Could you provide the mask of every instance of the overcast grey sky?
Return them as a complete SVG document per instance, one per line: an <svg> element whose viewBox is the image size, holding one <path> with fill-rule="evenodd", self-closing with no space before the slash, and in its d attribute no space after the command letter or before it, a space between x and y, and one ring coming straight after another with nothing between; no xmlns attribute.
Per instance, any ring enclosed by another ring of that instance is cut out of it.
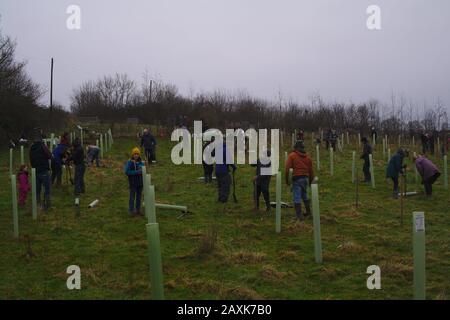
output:
<svg viewBox="0 0 450 320"><path fill-rule="evenodd" d="M92 0L0 0L0 26L4 33L17 40L17 57L28 61L28 70L33 79L45 87L49 88L49 61L52 56L55 60L54 100L68 106L72 89L87 80L94 80L106 74L127 73L133 80L140 81L146 68L151 74L159 74L163 80L175 84L183 94L222 89L232 92L243 89L253 95L277 101L280 89L284 98L307 102L310 96L319 93L326 101L359 102L373 98L389 102L392 91L420 105L426 101L431 104L439 97L446 104L450 103L450 1L446 0L219 0L138 0L131 1ZM367 7L374 4L381 8L381 31L371 31L366 28ZM66 9L71 3L81 7L81 30L68 30ZM48 94L42 102L48 104Z"/></svg>

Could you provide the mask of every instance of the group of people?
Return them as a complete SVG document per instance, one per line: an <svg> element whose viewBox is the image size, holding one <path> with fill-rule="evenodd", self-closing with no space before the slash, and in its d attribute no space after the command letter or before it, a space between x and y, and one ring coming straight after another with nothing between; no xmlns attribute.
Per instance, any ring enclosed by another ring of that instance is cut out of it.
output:
<svg viewBox="0 0 450 320"><path fill-rule="evenodd" d="M439 169L430 159L426 158L425 154L421 154L412 158L420 177L421 176L425 191L425 193L429 198L432 194L432 186L440 176ZM409 151L400 147L397 152L390 158L386 170L386 178L393 180L393 198L397 199L399 196L399 177L405 174L406 170L406 166L403 162L404 158L409 156ZM370 160L370 155L372 154L373 150L372 146L367 138L363 137L361 140L363 147L362 154L360 158L364 160L363 168L364 178L363 182L371 183Z"/></svg>
<svg viewBox="0 0 450 320"><path fill-rule="evenodd" d="M51 208L51 186L60 187L62 183L63 166L66 166L67 173L70 175L71 182L74 186L74 195L79 196L85 192L85 186L84 177L86 169L86 162L84 149L79 138L75 138L70 144L68 132L63 134L55 148L51 152L44 141L45 137L41 129L36 130L32 145L30 146L29 157L31 167L35 169L36 175L36 191L37 203L46 211ZM31 188L28 166L24 163L20 168L18 175L19 187L19 205L24 206L26 201L27 195ZM94 160L99 167L99 158L100 148L92 144L87 147L87 163L92 164ZM73 163L74 169L74 176L72 180L70 167ZM44 190L42 200L41 197L42 189Z"/></svg>

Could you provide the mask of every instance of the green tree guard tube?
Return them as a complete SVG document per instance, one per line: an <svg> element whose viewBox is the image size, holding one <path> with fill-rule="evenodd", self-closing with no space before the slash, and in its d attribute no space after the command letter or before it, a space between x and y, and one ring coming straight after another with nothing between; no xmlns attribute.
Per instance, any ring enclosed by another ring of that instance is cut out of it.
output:
<svg viewBox="0 0 450 320"><path fill-rule="evenodd" d="M317 166L317 170L320 171L320 152L319 145L316 145L316 152Z"/></svg>
<svg viewBox="0 0 450 320"><path fill-rule="evenodd" d="M333 176L334 174L334 152L332 147L330 147L330 175Z"/></svg>
<svg viewBox="0 0 450 320"><path fill-rule="evenodd" d="M18 214L17 198L16 179L16 175L12 174L11 177L12 198L13 221L14 237L17 238L19 237L19 233Z"/></svg>
<svg viewBox="0 0 450 320"><path fill-rule="evenodd" d="M354 150L352 153L352 183L355 183L355 175L356 171L355 173L356 167L356 153Z"/></svg>
<svg viewBox="0 0 450 320"><path fill-rule="evenodd" d="M358 133L358 145L360 148L361 144L361 135L362 134Z"/></svg>
<svg viewBox="0 0 450 320"><path fill-rule="evenodd" d="M148 219L149 223L156 223L156 212L155 203L156 205L155 196L155 190L153 185L149 185L149 182L147 182L147 187L149 190L149 214Z"/></svg>
<svg viewBox="0 0 450 320"><path fill-rule="evenodd" d="M104 153L104 149L103 149L104 147L103 140L103 136L104 135L100 134L100 156L103 160Z"/></svg>
<svg viewBox="0 0 450 320"><path fill-rule="evenodd" d="M24 161L24 147L22 144L20 147L20 160L22 162L20 162L22 166L25 162Z"/></svg>
<svg viewBox="0 0 450 320"><path fill-rule="evenodd" d="M83 129L80 129L80 138L81 146L85 145L84 144L83 139Z"/></svg>
<svg viewBox="0 0 450 320"><path fill-rule="evenodd" d="M413 227L413 255L414 267L413 265L414 273L413 277L414 281L414 300L425 300L426 295L425 292L425 285L426 281L425 272L425 229L424 212L413 212L413 217L412 221Z"/></svg>
<svg viewBox="0 0 450 320"><path fill-rule="evenodd" d="M387 162L389 162L391 158L391 151L389 147L388 150L388 157Z"/></svg>
<svg viewBox="0 0 450 320"><path fill-rule="evenodd" d="M375 179L374 172L373 155L371 154L369 154L370 170L371 178L372 188L375 188Z"/></svg>
<svg viewBox="0 0 450 320"><path fill-rule="evenodd" d="M314 229L314 233L315 255L315 259L316 263L322 263L322 251L321 238L320 215L319 201L318 184L316 183L311 184L312 206L313 219Z"/></svg>
<svg viewBox="0 0 450 320"><path fill-rule="evenodd" d="M293 175L293 170L291 167L289 170L289 175L288 180L289 178L290 183L292 183Z"/></svg>
<svg viewBox="0 0 450 320"><path fill-rule="evenodd" d="M447 191L448 188L448 166L447 155L444 155L444 186Z"/></svg>
<svg viewBox="0 0 450 320"><path fill-rule="evenodd" d="M104 139L104 143L105 153L109 152L108 151L108 139L106 134L103 134Z"/></svg>
<svg viewBox="0 0 450 320"><path fill-rule="evenodd" d="M278 172L277 176L276 177L276 233L280 233L281 231L281 172Z"/></svg>
<svg viewBox="0 0 450 320"><path fill-rule="evenodd" d="M145 215L147 218L148 220L150 213L150 202L149 204L150 198L149 189L147 184L148 182L148 180L146 176L146 168L144 165L142 168L143 190L144 192L144 201Z"/></svg>
<svg viewBox="0 0 450 320"><path fill-rule="evenodd" d="M13 173L13 150L14 149L10 148L10 158L9 165L10 175L14 174Z"/></svg>
<svg viewBox="0 0 450 320"><path fill-rule="evenodd" d="M166 204L162 204L156 203L155 206L155 208L162 209L172 210L176 210L181 211L185 213L187 212L187 206L173 205Z"/></svg>
<svg viewBox="0 0 450 320"><path fill-rule="evenodd" d="M37 203L36 184L36 169L34 168L31 169L32 177L32 216L33 220L36 220L37 218Z"/></svg>
<svg viewBox="0 0 450 320"><path fill-rule="evenodd" d="M160 244L159 225L158 223L148 223L146 226L148 245L148 250L150 270L151 291L152 295L152 299L157 300L164 300L164 285L163 278L162 261Z"/></svg>

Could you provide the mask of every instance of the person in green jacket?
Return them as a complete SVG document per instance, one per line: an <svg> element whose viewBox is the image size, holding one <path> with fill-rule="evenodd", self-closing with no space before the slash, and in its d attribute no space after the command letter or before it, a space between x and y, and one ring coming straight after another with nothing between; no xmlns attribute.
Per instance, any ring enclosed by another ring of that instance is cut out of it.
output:
<svg viewBox="0 0 450 320"><path fill-rule="evenodd" d="M391 158L389 161L386 172L386 178L391 178L393 182L393 197L394 199L398 199L399 191L399 174L403 174L405 169L406 169L406 165L403 165L403 161L406 155L406 151L400 148Z"/></svg>

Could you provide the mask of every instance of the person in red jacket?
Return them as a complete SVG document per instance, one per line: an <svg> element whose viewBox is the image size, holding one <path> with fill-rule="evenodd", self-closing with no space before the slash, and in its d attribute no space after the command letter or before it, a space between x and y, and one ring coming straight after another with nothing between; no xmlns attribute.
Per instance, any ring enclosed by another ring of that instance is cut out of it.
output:
<svg viewBox="0 0 450 320"><path fill-rule="evenodd" d="M19 206L24 206L26 202L27 195L31 188L29 181L27 167L26 165L21 165L20 170L18 174L19 186Z"/></svg>
<svg viewBox="0 0 450 320"><path fill-rule="evenodd" d="M289 170L293 169L292 187L294 207L295 207L296 217L299 220L303 220L311 214L310 206L310 202L307 195L307 189L313 180L314 176L312 160L306 152L303 141L297 141L292 152L289 155L286 162L285 169L286 184L290 185L289 176ZM305 215L302 215L301 199L303 200L306 211Z"/></svg>

